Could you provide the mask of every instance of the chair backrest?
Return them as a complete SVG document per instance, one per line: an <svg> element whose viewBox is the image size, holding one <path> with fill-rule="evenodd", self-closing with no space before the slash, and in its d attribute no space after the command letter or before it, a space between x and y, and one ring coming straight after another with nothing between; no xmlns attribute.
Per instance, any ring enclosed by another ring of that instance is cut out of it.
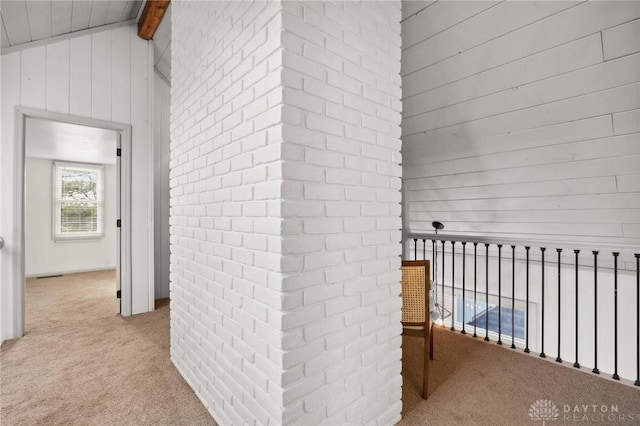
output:
<svg viewBox="0 0 640 426"><path fill-rule="evenodd" d="M402 323L406 326L426 326L429 322L429 314L430 264L428 260L420 261L402 261L401 269L402 271Z"/></svg>

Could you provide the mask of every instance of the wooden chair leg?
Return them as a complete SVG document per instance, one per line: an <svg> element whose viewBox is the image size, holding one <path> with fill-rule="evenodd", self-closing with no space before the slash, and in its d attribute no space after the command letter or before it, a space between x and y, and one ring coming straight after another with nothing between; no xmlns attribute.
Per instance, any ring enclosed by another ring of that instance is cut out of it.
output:
<svg viewBox="0 0 640 426"><path fill-rule="evenodd" d="M423 357L424 361L423 374L423 381L422 398L426 400L428 397L428 379L429 359L431 352L429 349L428 342L433 333L430 333L429 327L425 327L424 349L424 353Z"/></svg>
<svg viewBox="0 0 640 426"><path fill-rule="evenodd" d="M429 333L429 359L432 360L434 359L434 355L433 338L433 325L432 325L428 328L430 328ZM425 341L425 346L426 344L426 339Z"/></svg>

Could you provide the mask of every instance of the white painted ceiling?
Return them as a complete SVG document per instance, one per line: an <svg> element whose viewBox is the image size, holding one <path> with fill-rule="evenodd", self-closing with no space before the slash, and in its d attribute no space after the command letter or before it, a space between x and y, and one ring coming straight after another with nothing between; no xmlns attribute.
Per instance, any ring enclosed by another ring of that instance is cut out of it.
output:
<svg viewBox="0 0 640 426"><path fill-rule="evenodd" d="M136 23L143 8L145 0L0 0L0 44L2 49L13 47L27 47L29 43L54 37L103 26L125 22ZM171 7L170 5L154 37L154 63L157 70L170 81L170 65L171 51L170 47L171 33Z"/></svg>
<svg viewBox="0 0 640 426"><path fill-rule="evenodd" d="M14 46L60 35L125 21L136 19L143 2L142 0L125 1L121 0L112 1L104 0L95 1L83 0L2 0L1 4L2 26L2 47Z"/></svg>
<svg viewBox="0 0 640 426"><path fill-rule="evenodd" d="M115 165L116 161L117 135L116 131L48 120L31 118L26 118L25 136L26 146L25 153L26 157L48 159L73 162L78 162Z"/></svg>

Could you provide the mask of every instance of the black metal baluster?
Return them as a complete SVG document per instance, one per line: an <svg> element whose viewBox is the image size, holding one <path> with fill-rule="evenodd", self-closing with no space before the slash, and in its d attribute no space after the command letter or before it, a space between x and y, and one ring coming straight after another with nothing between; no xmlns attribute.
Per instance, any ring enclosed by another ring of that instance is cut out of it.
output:
<svg viewBox="0 0 640 426"><path fill-rule="evenodd" d="M546 247L540 248L541 252L541 313L541 350L540 357L545 358L546 356L544 350L544 346L545 314L544 304L545 296L545 253Z"/></svg>
<svg viewBox="0 0 640 426"><path fill-rule="evenodd" d="M614 260L614 374L612 375L612 379L619 380L618 369L618 278L618 260L619 252L613 252Z"/></svg>
<svg viewBox="0 0 640 426"><path fill-rule="evenodd" d="M451 326L450 330L455 332L455 314L454 316L455 308L455 252L455 241L451 241L452 253L452 286L451 294L452 292L451 313Z"/></svg>
<svg viewBox="0 0 640 426"><path fill-rule="evenodd" d="M530 353L529 344L529 253L530 247L525 245L526 255L526 328L525 332L526 334L525 338L526 338L524 353Z"/></svg>
<svg viewBox="0 0 640 426"><path fill-rule="evenodd" d="M578 301L579 289L579 262L578 258L579 256L580 250L574 250L575 256L575 361L573 365L576 368L580 368L578 353L579 324L579 311L578 309L579 305Z"/></svg>
<svg viewBox="0 0 640 426"><path fill-rule="evenodd" d="M514 341L515 329L515 250L516 246L512 245L512 283L511 318L511 339L512 341L511 346L512 350L516 348Z"/></svg>
<svg viewBox="0 0 640 426"><path fill-rule="evenodd" d="M640 386L640 254L634 254L636 261L636 347L637 375L636 379L634 383L635 386Z"/></svg>
<svg viewBox="0 0 640 426"><path fill-rule="evenodd" d="M597 257L599 253L598 251L592 251L594 258L594 367L592 371L595 374L600 374L598 367L597 369L598 355L598 322L597 318L598 308L597 310L598 305L597 301L598 299L597 280L598 276L597 271L598 270Z"/></svg>
<svg viewBox="0 0 640 426"><path fill-rule="evenodd" d="M474 242L474 298L473 296L474 304L473 310L474 314L474 328L473 337L476 338L477 336L477 246L478 242Z"/></svg>
<svg viewBox="0 0 640 426"><path fill-rule="evenodd" d="M557 355L556 362L562 363L561 354L561 255L562 249L556 249L558 255L557 268L558 295L558 337L557 335L558 341L558 351Z"/></svg>
<svg viewBox="0 0 640 426"><path fill-rule="evenodd" d="M436 242L436 240L431 240L432 242L432 262L431 260L433 281L437 286L437 266L435 262ZM433 302L437 303L437 299Z"/></svg>
<svg viewBox="0 0 640 426"><path fill-rule="evenodd" d="M463 248L462 254L463 258L462 259L463 263L462 268L463 268L462 273L462 296L463 294L462 301L462 327L461 334L466 334L465 326L466 302L466 288L465 284L466 276L466 243L464 240L461 244Z"/></svg>
<svg viewBox="0 0 640 426"><path fill-rule="evenodd" d="M441 272L442 280L442 302L441 306L442 312L442 325L444 328L444 310L445 302L444 304L445 290L445 283L444 285L445 277L445 241L443 240L441 241L442 247L442 274Z"/></svg>
<svg viewBox="0 0 640 426"><path fill-rule="evenodd" d="M426 260L426 239L424 238L422 239L423 245L423 260Z"/></svg>
<svg viewBox="0 0 640 426"><path fill-rule="evenodd" d="M489 244L485 243L486 252L485 254L486 264L485 273L486 271L485 282L486 286L485 291L486 304L485 315L485 336L484 340L489 342L488 331L489 310L488 287L489 283L488 281L489 267L488 262L489 264L489 255L488 257Z"/></svg>
<svg viewBox="0 0 640 426"><path fill-rule="evenodd" d="M501 335L501 252L502 244L497 244L498 250L498 339L497 344L502 346Z"/></svg>
<svg viewBox="0 0 640 426"><path fill-rule="evenodd" d="M414 260L417 260L417 238L413 238L414 244Z"/></svg>

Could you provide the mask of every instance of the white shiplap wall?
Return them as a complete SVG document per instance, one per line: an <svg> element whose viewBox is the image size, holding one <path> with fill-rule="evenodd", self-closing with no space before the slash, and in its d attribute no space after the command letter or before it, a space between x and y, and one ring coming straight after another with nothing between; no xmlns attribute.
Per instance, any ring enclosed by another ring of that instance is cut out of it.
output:
<svg viewBox="0 0 640 426"><path fill-rule="evenodd" d="M170 137L169 133L170 121L170 86L156 69L154 80L154 206L154 256L156 260L154 264L155 294L156 299L169 298L169 174L169 147Z"/></svg>
<svg viewBox="0 0 640 426"><path fill-rule="evenodd" d="M153 51L148 42L138 38L135 25L99 32L1 55L2 69L2 133L0 157L0 197L3 201L0 207L0 231L7 243L1 259L2 339L12 337L13 323L12 301L14 264L11 249L18 237L14 222L14 204L18 199L15 180L17 174L14 147L16 127L15 108L19 106L128 124L132 125L132 297L132 313L146 312L151 308L149 295L153 288L152 205L153 185L150 173L153 159L151 141L151 108L153 69Z"/></svg>
<svg viewBox="0 0 640 426"><path fill-rule="evenodd" d="M431 220L444 221L447 233L493 237L502 236L531 240L549 240L638 246L640 242L640 52L640 2L404 2L402 75L403 89L403 173L407 219L410 232L431 232Z"/></svg>

